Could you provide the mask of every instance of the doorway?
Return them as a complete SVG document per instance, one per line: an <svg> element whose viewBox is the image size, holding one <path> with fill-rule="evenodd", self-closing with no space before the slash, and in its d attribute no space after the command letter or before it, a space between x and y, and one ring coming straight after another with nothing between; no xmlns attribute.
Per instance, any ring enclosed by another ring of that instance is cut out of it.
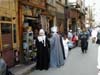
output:
<svg viewBox="0 0 100 75"><path fill-rule="evenodd" d="M6 62L8 66L8 67L12 67L14 64L14 58L15 60L13 48L12 34L12 23L8 22L2 22L0 23L1 25L1 37L0 37L2 40L1 42L2 46L1 47L2 51L1 49L2 55L2 56Z"/></svg>

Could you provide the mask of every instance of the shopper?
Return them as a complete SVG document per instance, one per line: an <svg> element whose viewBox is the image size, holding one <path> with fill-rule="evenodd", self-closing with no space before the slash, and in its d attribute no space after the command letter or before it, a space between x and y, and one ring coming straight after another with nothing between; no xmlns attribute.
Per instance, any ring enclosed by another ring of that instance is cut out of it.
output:
<svg viewBox="0 0 100 75"><path fill-rule="evenodd" d="M97 39L96 44L100 44L100 31L98 31L97 35Z"/></svg>
<svg viewBox="0 0 100 75"><path fill-rule="evenodd" d="M60 37L58 33L57 32L57 27L55 26L51 28L52 36L50 39L50 67L55 67L53 68L62 67L60 66L64 65L64 56L63 58L64 54L63 56L63 51L61 46Z"/></svg>
<svg viewBox="0 0 100 75"><path fill-rule="evenodd" d="M64 48L65 53L65 57L67 60L68 54L69 49L68 46L69 39L68 41L67 34L65 32L62 39Z"/></svg>
<svg viewBox="0 0 100 75"><path fill-rule="evenodd" d="M79 36L79 38L81 41L81 47L82 53L87 53L88 47L88 39L89 37L87 32L86 29L83 29Z"/></svg>
<svg viewBox="0 0 100 75"><path fill-rule="evenodd" d="M37 54L37 59L36 57L37 60L36 65L36 69L43 70L43 69L48 70L49 66L49 61L50 63L49 59L50 60L49 56L50 58L49 50L50 52L49 48L50 50L50 43L46 35L45 34L44 30L42 29L40 29L39 33L39 37L38 35L36 42Z"/></svg>

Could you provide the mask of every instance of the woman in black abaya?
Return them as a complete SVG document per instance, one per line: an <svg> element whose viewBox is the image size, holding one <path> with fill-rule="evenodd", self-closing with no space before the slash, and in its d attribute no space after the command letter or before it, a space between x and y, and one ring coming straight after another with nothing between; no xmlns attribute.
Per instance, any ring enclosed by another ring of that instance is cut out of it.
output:
<svg viewBox="0 0 100 75"><path fill-rule="evenodd" d="M49 51L50 46L48 38L47 38L43 29L40 29L39 33L39 37L38 35L36 42L37 52L37 56L36 69L43 70L44 69L48 70L49 66L49 62L50 58Z"/></svg>

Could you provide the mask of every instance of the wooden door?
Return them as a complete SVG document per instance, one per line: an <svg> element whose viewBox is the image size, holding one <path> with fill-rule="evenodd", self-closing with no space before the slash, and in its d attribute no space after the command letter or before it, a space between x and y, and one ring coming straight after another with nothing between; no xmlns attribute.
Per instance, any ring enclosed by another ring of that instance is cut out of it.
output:
<svg viewBox="0 0 100 75"><path fill-rule="evenodd" d="M9 67L13 66L14 64L14 54L13 47L12 43L13 45L12 38L12 24L10 23L1 23L1 31L2 45L2 55L8 66Z"/></svg>

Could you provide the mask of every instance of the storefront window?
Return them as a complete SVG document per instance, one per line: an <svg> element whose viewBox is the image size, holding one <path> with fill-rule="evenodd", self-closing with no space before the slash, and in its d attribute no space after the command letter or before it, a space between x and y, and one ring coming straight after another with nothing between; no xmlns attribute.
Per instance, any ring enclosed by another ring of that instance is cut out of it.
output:
<svg viewBox="0 0 100 75"><path fill-rule="evenodd" d="M1 23L1 30L2 34L6 34L11 33L11 24L5 23Z"/></svg>

